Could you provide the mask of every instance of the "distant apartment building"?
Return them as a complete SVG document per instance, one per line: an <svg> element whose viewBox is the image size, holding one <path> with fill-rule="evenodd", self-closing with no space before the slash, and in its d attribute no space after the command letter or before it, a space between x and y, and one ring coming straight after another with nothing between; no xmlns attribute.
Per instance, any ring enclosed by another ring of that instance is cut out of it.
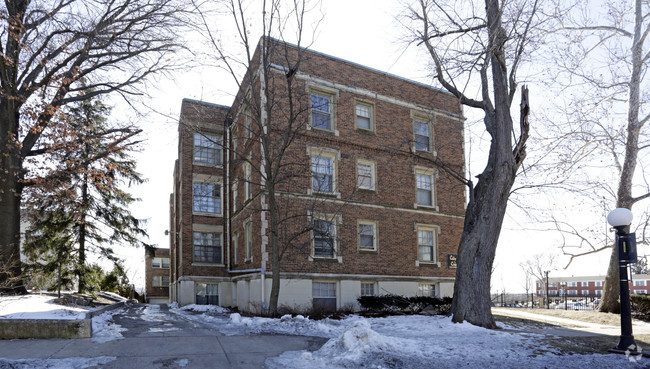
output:
<svg viewBox="0 0 650 369"><path fill-rule="evenodd" d="M270 239L277 236L282 243L279 306L334 309L355 305L358 296L382 294L452 296L457 248L463 227L465 206L465 185L453 177L465 174L463 140L464 120L458 99L447 92L314 51L267 38L267 46L277 49L270 54L269 68L261 68L259 63L249 66L247 77L260 82L241 87L231 107L187 99L183 100L179 125L178 157L174 171L174 191L170 198L171 300L183 305L196 303L238 307L242 311L262 311L270 299L272 262ZM259 135L261 129L266 133L271 150L286 149L286 163L276 175L279 179L274 189L281 219L270 220L268 186L266 181L267 155ZM288 145L278 148L286 139L286 112L291 106L299 110ZM289 100L282 85L294 77L294 100ZM288 62L301 56L300 68L289 70ZM280 221L280 234L271 234L271 221ZM267 88L274 93L273 110L269 106ZM252 59L260 61L261 41Z"/></svg>
<svg viewBox="0 0 650 369"><path fill-rule="evenodd" d="M582 276L580 277L560 277L548 279L548 289L549 297L566 296L570 297L573 296L598 296L602 295L605 276ZM650 294L650 275L646 274L639 274L637 275L632 275L632 279L629 282L630 292L634 294ZM546 280L538 280L536 284L536 289L537 295L543 297L545 293Z"/></svg>
<svg viewBox="0 0 650 369"><path fill-rule="evenodd" d="M169 303L170 267L170 250L165 248L157 248L152 252L145 250L145 278L146 282L145 287L145 297L147 302L152 303Z"/></svg>

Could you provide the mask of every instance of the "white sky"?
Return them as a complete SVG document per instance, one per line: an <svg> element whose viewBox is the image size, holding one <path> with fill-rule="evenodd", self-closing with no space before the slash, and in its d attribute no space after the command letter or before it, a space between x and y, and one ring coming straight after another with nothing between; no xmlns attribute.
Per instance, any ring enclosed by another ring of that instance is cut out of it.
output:
<svg viewBox="0 0 650 369"><path fill-rule="evenodd" d="M151 242L161 247L169 247L169 239L163 232L169 228L169 196L172 190L173 165L177 155L177 125L182 98L190 98L230 106L237 87L228 75L218 70L202 69L173 74L174 80L161 77L155 84L157 90L151 90L152 100L146 103L155 110L140 121L148 141L138 155L139 169L149 181L132 192L143 200L133 208L135 216L150 220L147 227ZM317 51L424 83L431 83L426 54L412 46L407 49L402 37L406 33L394 18L402 9L399 2L387 0L324 0L323 7L324 18L318 28L316 37L311 48ZM556 241L547 234L523 230L535 228L528 219L520 215L510 206L497 251L495 264L496 269L492 279L492 291L523 292L523 274L518 264L536 254L546 252L558 253ZM609 257L608 252L575 261L569 270L561 270L565 261L560 261L550 276L591 275L605 274ZM116 252L125 259L129 277L136 286L144 286L144 250L123 249ZM465 137L473 139L471 156L468 164L474 176L482 171L484 160L475 143L485 137L468 131ZM477 119L475 113L465 108L468 123ZM530 84L531 96L543 88ZM234 36L223 34L224 40ZM532 110L538 108L533 103Z"/></svg>

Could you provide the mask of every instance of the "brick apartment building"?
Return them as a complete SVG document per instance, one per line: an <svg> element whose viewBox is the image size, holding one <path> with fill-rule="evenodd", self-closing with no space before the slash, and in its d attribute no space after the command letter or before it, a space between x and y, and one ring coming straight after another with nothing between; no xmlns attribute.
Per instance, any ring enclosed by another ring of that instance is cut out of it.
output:
<svg viewBox="0 0 650 369"><path fill-rule="evenodd" d="M167 303L169 299L170 269L170 250L165 248L157 248L152 252L145 250L145 297L147 302L152 303Z"/></svg>
<svg viewBox="0 0 650 369"><path fill-rule="evenodd" d="M464 220L465 188L453 175L464 175L463 118L459 101L444 91L313 51L267 38L267 49L257 48L252 60L261 61L264 50L268 50L268 69L254 62L231 107L183 99L179 128L179 153L174 172L174 192L170 197L171 300L180 304L207 303L238 307L242 311L262 311L270 299L272 265L268 183L267 166L279 148L285 151L274 182L280 224L278 238L282 247L279 306L308 309L315 306L331 309L356 305L357 296L383 294L452 296L455 273L455 258ZM263 147L259 131L268 132L269 145ZM292 67L300 56L299 69Z"/></svg>
<svg viewBox="0 0 650 369"><path fill-rule="evenodd" d="M574 296L578 297L583 296L601 296L605 279L605 276L581 276L579 277L560 277L548 279L548 287L549 297L563 296L565 292L568 297ZM630 293L637 294L646 294L650 293L650 275L644 274L633 275L629 283ZM536 290L537 296L544 297L546 281L542 281L538 280L536 284Z"/></svg>

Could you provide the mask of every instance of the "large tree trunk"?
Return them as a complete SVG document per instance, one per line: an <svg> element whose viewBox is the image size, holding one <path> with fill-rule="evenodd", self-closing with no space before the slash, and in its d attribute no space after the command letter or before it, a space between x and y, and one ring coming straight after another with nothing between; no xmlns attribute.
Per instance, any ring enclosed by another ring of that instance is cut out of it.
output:
<svg viewBox="0 0 650 369"><path fill-rule="evenodd" d="M81 293L85 292L86 288L86 283L85 279L86 275L86 261L85 250L86 228L86 215L88 207L88 176L86 172L83 175L82 191L81 196L82 200L81 207L82 207L79 226L79 237L78 241L79 245L78 259L79 263L77 267L78 285L78 292Z"/></svg>
<svg viewBox="0 0 650 369"><path fill-rule="evenodd" d="M488 328L497 328L491 313L490 302L490 282L493 262L502 224L504 218L510 190L515 178L516 168L514 158L509 148L500 154L496 151L500 149L493 143L489 161L479 180L467 208L463 232L458 251L458 266L454 288L454 297L452 305L453 322L460 322L467 321L476 325Z"/></svg>
<svg viewBox="0 0 650 369"><path fill-rule="evenodd" d="M466 211L464 227L458 251L458 265L452 306L453 322L467 321L473 324L488 328L496 328L490 306L490 281L494 258L511 188L514 182L518 166L525 157L525 144L528 132L527 127L528 100L526 92L522 91L522 128L520 140L513 153L512 137L513 124L510 112L511 99L509 92L508 75L504 61L506 36L501 23L501 10L498 0L486 0L486 9L490 39L490 64L492 75L494 106L489 103L489 90L485 84L488 77L486 70L482 72L484 83L482 92L483 96L484 124L491 137L490 151L487 164L484 170L479 176L479 181L474 189L470 187L470 200Z"/></svg>
<svg viewBox="0 0 650 369"><path fill-rule="evenodd" d="M280 249L278 233L279 232L278 211L274 190L270 190L269 193L269 202L271 230L271 249L272 283L269 302L269 315L273 317L277 315L280 287Z"/></svg>
<svg viewBox="0 0 650 369"><path fill-rule="evenodd" d="M620 175L616 207L631 209L635 202L639 200L632 197L632 183L637 163L639 147L639 134L643 124L639 122L640 97L640 86L643 69L643 47L642 24L644 16L642 9L642 0L635 0L635 20L634 37L632 47L632 70L630 75L627 126L627 135L625 145L625 156ZM620 293L620 284L618 258L616 247L614 246L612 252L603 291L603 295L599 310L603 312L620 313L620 306L618 300Z"/></svg>
<svg viewBox="0 0 650 369"><path fill-rule="evenodd" d="M27 292L22 282L20 254L20 205L22 188L20 183L22 163L19 146L15 140L17 128L18 115L14 107L14 101L3 97L0 101L0 160L1 164L0 171L0 290L22 293Z"/></svg>

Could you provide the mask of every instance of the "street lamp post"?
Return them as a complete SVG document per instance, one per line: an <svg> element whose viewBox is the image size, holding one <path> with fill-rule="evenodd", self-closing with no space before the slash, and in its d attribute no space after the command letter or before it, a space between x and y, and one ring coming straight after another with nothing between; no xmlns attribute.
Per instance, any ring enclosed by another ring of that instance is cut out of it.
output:
<svg viewBox="0 0 650 369"><path fill-rule="evenodd" d="M639 350L635 342L633 335L631 318L630 295L628 280L628 264L636 262L636 247L635 234L627 232L627 229L631 223L633 218L632 212L628 209L622 208L618 208L611 211L607 217L607 222L616 229L616 243L619 266L620 288L620 300L621 334L619 344L614 348L609 351L623 353L638 352Z"/></svg>
<svg viewBox="0 0 650 369"><path fill-rule="evenodd" d="M567 291L566 286L567 288L567 282L561 282L561 293L562 293L561 297L564 297L565 306L565 310L568 310L567 305ZM561 303L561 298L560 301Z"/></svg>

